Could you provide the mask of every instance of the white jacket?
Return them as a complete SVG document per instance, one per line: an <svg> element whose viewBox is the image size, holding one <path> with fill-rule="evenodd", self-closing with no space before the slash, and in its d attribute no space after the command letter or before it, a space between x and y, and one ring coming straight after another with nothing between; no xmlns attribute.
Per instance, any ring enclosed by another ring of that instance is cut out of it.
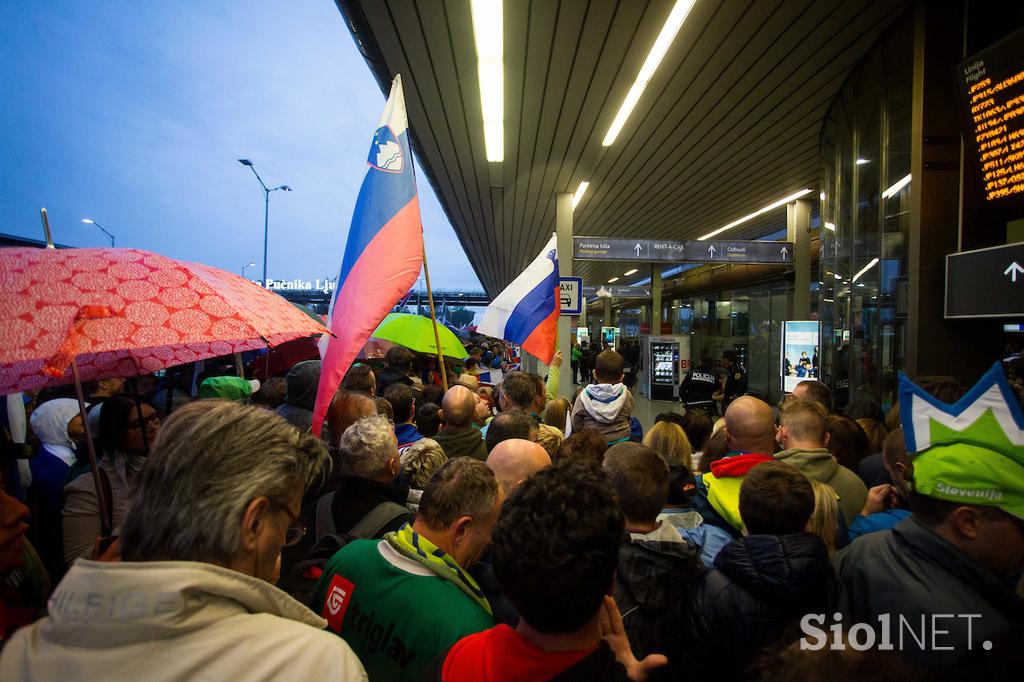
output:
<svg viewBox="0 0 1024 682"><path fill-rule="evenodd" d="M49 617L16 632L0 653L0 680L57 680L65 682L80 680L198 680L339 680L366 681L367 676L357 657L342 639L321 629L327 622L268 582L223 567L191 562L102 563L78 559L49 600Z"/></svg>

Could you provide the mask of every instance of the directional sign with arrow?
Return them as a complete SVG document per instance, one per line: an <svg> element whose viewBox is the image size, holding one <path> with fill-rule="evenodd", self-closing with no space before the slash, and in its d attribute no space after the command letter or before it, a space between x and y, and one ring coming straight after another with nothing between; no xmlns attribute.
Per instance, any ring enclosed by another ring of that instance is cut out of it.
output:
<svg viewBox="0 0 1024 682"><path fill-rule="evenodd" d="M1024 242L1014 244L946 255L945 318L973 318L1024 317Z"/></svg>
<svg viewBox="0 0 1024 682"><path fill-rule="evenodd" d="M766 241L706 241L644 240L609 239L594 237L574 237L573 257L577 260L605 260L666 262L787 264L792 263L792 244L788 242Z"/></svg>

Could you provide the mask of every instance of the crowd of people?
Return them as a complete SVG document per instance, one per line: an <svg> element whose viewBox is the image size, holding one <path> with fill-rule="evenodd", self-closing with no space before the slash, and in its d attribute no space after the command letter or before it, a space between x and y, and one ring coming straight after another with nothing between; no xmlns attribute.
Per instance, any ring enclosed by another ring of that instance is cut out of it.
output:
<svg viewBox="0 0 1024 682"><path fill-rule="evenodd" d="M542 376L522 370L513 347L491 339L469 347L467 361L443 368L395 345L378 368L361 362L350 368L330 405L321 436L310 433L321 362L309 359L259 383L226 366L162 384L106 379L86 385L87 415L61 387L25 397L32 438L22 445L4 430L0 511L0 679L183 679L512 680L853 679L1017 679L1024 622L1024 419L1004 378L969 392L949 377L919 377L912 398L883 415L877 406L858 403L837 414L826 384L806 380L778 406L747 394L745 373L731 349L723 355L724 382L706 357L684 380L684 405L641 424L626 377L629 361L613 350L571 354L575 394L559 396L560 352ZM99 457L95 473L84 456L87 425Z"/></svg>

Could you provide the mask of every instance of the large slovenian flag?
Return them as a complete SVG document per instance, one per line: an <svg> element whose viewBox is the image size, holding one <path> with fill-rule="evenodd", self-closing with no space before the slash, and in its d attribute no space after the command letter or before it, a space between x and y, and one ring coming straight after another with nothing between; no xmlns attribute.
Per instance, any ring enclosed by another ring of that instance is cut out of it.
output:
<svg viewBox="0 0 1024 682"><path fill-rule="evenodd" d="M396 75L370 148L365 176L357 198L339 277L331 301L328 325L334 337L324 335L321 340L322 369L313 416L312 431L319 436L328 407L344 375L371 334L396 303L416 282L422 267L422 227L408 136L406 112L401 77Z"/></svg>
<svg viewBox="0 0 1024 682"><path fill-rule="evenodd" d="M477 329L478 333L510 341L544 362L549 364L554 355L557 338L557 321L560 314L558 268L556 238L553 234L550 240L535 260L504 290L488 306Z"/></svg>

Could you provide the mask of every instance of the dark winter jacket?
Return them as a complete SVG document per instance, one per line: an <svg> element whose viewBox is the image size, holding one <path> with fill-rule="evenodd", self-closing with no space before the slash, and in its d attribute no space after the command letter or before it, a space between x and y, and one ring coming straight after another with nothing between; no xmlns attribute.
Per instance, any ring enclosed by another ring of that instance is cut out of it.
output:
<svg viewBox="0 0 1024 682"><path fill-rule="evenodd" d="M987 640L995 643L989 658L1016 653L1013 649L1001 650L1007 638L1019 645L1024 619L1024 601L1006 584L990 572L965 556L939 535L911 517L890 530L871 533L859 538L835 557L839 582L838 607L848 624L865 623L879 628L879 615L890 614L892 633L898 632L902 616L920 638L922 617L927 624L926 647L931 645L931 620L936 617L936 649L923 652L909 633L903 637L903 655L911 662L938 668L973 653ZM976 613L976 618L962 617Z"/></svg>
<svg viewBox="0 0 1024 682"><path fill-rule="evenodd" d="M294 426L304 432L310 432L312 424L312 418L321 371L321 360L310 360L298 363L289 370L286 379L286 392L285 403L277 408L276 412Z"/></svg>
<svg viewBox="0 0 1024 682"><path fill-rule="evenodd" d="M715 558L715 569L704 574L692 588L689 615L689 632L683 639L693 666L693 678L739 679L764 645L784 645L799 639L799 621L807 613L833 613L835 578L825 545L816 535L802 533L782 536L760 535L745 536L725 546Z"/></svg>
<svg viewBox="0 0 1024 682"><path fill-rule="evenodd" d="M443 428L433 437L440 445L449 459L465 456L472 457L481 461L485 461L487 457L487 448L480 431L472 426L465 427Z"/></svg>
<svg viewBox="0 0 1024 682"><path fill-rule="evenodd" d="M652 653L665 654L669 659L669 666L661 670L653 679L683 679L685 671L681 648L681 634L686 622L687 595L691 584L703 570L695 548L678 536L678 531L670 524L663 522L660 529L647 536L631 535L620 548L614 595L618 607L623 615L626 632L635 655L639 660ZM645 537L657 537L660 533L673 534L679 541L670 541L636 538Z"/></svg>
<svg viewBox="0 0 1024 682"><path fill-rule="evenodd" d="M383 396L389 386L395 384L404 384L413 389L413 380L404 372L388 367L383 370L377 377L377 396Z"/></svg>

